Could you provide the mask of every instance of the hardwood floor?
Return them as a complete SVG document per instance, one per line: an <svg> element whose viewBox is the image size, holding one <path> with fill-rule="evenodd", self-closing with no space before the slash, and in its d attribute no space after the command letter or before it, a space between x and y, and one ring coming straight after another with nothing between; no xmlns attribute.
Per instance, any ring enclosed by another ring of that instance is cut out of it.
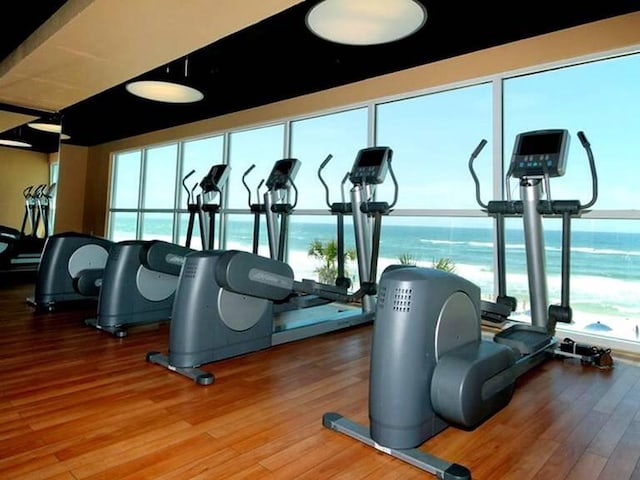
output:
<svg viewBox="0 0 640 480"><path fill-rule="evenodd" d="M5 479L369 479L436 478L322 425L322 415L331 410L366 425L367 411L370 325L321 336L204 366L217 377L212 386L201 386L145 360L147 351L167 349L169 324L132 328L128 337L119 339L84 325L83 320L96 309L79 309L37 314L24 300L33 290L29 284L2 287L0 300L0 478ZM473 432L450 427L420 448L444 459L469 467L474 479L640 479L640 367L615 358L615 368L605 371L582 365L575 360L551 360L520 378L512 403Z"/></svg>

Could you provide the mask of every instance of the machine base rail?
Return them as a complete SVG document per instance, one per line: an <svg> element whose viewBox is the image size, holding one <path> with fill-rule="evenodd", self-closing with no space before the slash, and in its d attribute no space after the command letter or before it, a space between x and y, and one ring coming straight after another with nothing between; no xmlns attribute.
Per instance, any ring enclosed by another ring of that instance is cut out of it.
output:
<svg viewBox="0 0 640 480"><path fill-rule="evenodd" d="M459 464L451 463L436 457L416 448L408 449L396 449L384 447L377 444L370 436L369 429L366 427L351 421L339 414L334 412L328 412L323 415L323 426L330 429L340 432L378 450L401 460L413 466L430 473L443 480L456 480L471 479L471 473L467 468Z"/></svg>
<svg viewBox="0 0 640 480"><path fill-rule="evenodd" d="M162 366L173 372L175 372L191 379L200 385L209 385L213 384L215 378L213 374L197 368L181 367L175 367L169 364L169 357L158 352L148 352L145 359L149 362L157 364Z"/></svg>

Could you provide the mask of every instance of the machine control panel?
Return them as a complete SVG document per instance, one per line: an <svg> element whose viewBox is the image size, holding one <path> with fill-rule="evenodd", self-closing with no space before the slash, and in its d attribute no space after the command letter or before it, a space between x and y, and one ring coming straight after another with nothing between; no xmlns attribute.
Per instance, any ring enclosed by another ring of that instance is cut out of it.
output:
<svg viewBox="0 0 640 480"><path fill-rule="evenodd" d="M207 174L203 178L200 184L200 186L205 194L215 190L219 190L227 181L230 171L230 167L225 164L218 164L212 166Z"/></svg>
<svg viewBox="0 0 640 480"><path fill-rule="evenodd" d="M266 182L266 186L270 191L284 189L290 186L290 181L293 181L300 167L300 160L293 158L285 158L277 161L273 167Z"/></svg>
<svg viewBox="0 0 640 480"><path fill-rule="evenodd" d="M511 162L509 169L509 175L516 178L541 177L546 174L550 177L559 177L564 175L568 153L570 136L568 131L564 129L555 129L553 130L540 130L521 133L516 136Z"/></svg>
<svg viewBox="0 0 640 480"><path fill-rule="evenodd" d="M348 179L354 184L380 184L384 181L388 168L388 163L392 157L392 150L388 147L368 147L360 150L357 155Z"/></svg>

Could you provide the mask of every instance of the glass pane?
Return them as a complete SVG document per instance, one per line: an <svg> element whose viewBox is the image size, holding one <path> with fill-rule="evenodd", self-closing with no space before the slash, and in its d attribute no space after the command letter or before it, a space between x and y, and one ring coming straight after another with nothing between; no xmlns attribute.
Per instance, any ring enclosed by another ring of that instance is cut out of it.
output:
<svg viewBox="0 0 640 480"><path fill-rule="evenodd" d="M138 203L140 188L140 173L141 151L135 151L115 155L114 162L112 185L111 208L127 208L129 209L138 208Z"/></svg>
<svg viewBox="0 0 640 480"><path fill-rule="evenodd" d="M336 255L337 229L336 217L328 216L303 216L293 215L290 221L290 230L288 250L288 262L292 268L296 279L312 279L327 284L334 285L337 274L337 259ZM345 264L345 276L350 277L354 285L358 279L358 270L355 253L355 244L352 219L346 216L344 223L344 244L347 257Z"/></svg>
<svg viewBox="0 0 640 480"><path fill-rule="evenodd" d="M142 214L142 240L162 240L168 242L173 242L173 213L152 213L146 212Z"/></svg>
<svg viewBox="0 0 640 480"><path fill-rule="evenodd" d="M593 208L622 210L637 209L640 202L640 191L637 187L636 173L640 172L637 153L640 149L640 114L640 90L637 83L640 78L640 54L605 60L504 80L504 107L505 159L509 160L516 134L534 129L567 128L572 136L565 177L555 179L551 187L552 197L558 199L576 199L585 204L591 198L591 178L586 154L577 136L577 132L582 130L591 144L598 172L599 188L599 199Z"/></svg>
<svg viewBox="0 0 640 480"><path fill-rule="evenodd" d="M640 222L633 220L599 220L577 219L572 222L569 298L573 314L573 324L558 324L557 328L575 330L598 335L606 335L628 340L638 340L640 336L637 331L640 312L640 300L637 294L640 284ZM510 218L507 222L507 283L509 294L518 297L518 314L521 318L528 319L529 300L524 240L521 220ZM561 304L561 221L557 219L545 219L543 223L545 248L547 287L550 304Z"/></svg>
<svg viewBox="0 0 640 480"><path fill-rule="evenodd" d="M242 177L252 164L257 165L246 178L247 185L251 190L251 203L263 203L262 194L260 199L256 198L256 189L261 180L266 179L275 162L283 158L284 146L284 125L277 125L234 133L230 135L229 163L232 168L228 183L230 187L228 191L228 208L239 209L248 209L248 194L242 183ZM265 192L263 187L261 194Z"/></svg>
<svg viewBox="0 0 640 480"><path fill-rule="evenodd" d="M238 250L252 252L253 247L254 229L254 216L246 214L231 214L226 216L227 221L226 228L226 243L225 248L229 250ZM265 216L261 215L260 220L259 245L258 254L266 257L270 257L267 235Z"/></svg>
<svg viewBox="0 0 640 480"><path fill-rule="evenodd" d="M173 209L174 205L176 182L177 148L177 144L147 149L146 154L145 166L144 193L144 208L148 209L157 208Z"/></svg>
<svg viewBox="0 0 640 480"><path fill-rule="evenodd" d="M422 267L444 269L457 274L476 284L481 290L482 298L492 300L494 296L493 252L494 248L492 219L487 218L431 217L393 217L383 218L381 232L380 256L378 270L379 274L390 264L415 264Z"/></svg>
<svg viewBox="0 0 640 480"><path fill-rule="evenodd" d="M343 177L350 170L359 150L367 146L367 108L359 109L292 122L291 127L291 156L300 160L302 165L295 181L300 194L296 208L313 209L326 209L326 191L319 180L317 174L319 166L330 153L333 157L322 173L324 179L330 191L330 202L341 202L340 190ZM347 201L350 185L347 181L344 188Z"/></svg>
<svg viewBox="0 0 640 480"><path fill-rule="evenodd" d="M183 156L182 171L180 177L181 179L194 169L195 172L185 183L190 190L195 184L200 182L210 169L214 165L223 163L223 135L218 136L189 141L183 143ZM179 208L187 208L187 195L185 190L181 185L180 192ZM220 199L216 197L215 202L219 204ZM199 188L196 188L195 194L199 193Z"/></svg>
<svg viewBox="0 0 640 480"><path fill-rule="evenodd" d="M376 144L391 147L394 152L392 166L399 184L397 209L453 209L478 208L475 198L473 180L468 168L469 157L482 139L489 140L476 162L476 172L482 184L486 199L490 199L491 183L492 89L490 83L391 102L376 107ZM390 178L378 191L378 200L393 201L393 185Z"/></svg>
<svg viewBox="0 0 640 480"><path fill-rule="evenodd" d="M137 212L113 212L110 214L109 225L109 233L108 238L113 241L116 242L127 240L136 240Z"/></svg>

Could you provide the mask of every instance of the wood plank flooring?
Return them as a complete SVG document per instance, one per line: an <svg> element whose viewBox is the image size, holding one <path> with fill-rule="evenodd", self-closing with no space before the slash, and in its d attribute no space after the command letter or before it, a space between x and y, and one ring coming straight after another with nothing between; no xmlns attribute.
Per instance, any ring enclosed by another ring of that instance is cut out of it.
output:
<svg viewBox="0 0 640 480"><path fill-rule="evenodd" d="M24 300L33 291L30 284L4 285L0 291L0 479L122 479L414 479L435 477L322 426L322 414L332 410L360 423L367 424L368 373L371 326L365 326L312 338L204 366L217 377L213 386L202 386L145 360L147 351L167 351L169 324L131 328L128 337L119 339L84 325L83 320L96 312L91 308L62 310L54 313L36 313ZM613 370L599 370L572 360L551 360L520 378L511 404L472 432L451 427L421 446L425 451L470 468L474 479L606 479L611 480L640 479L640 367L616 357Z"/></svg>

